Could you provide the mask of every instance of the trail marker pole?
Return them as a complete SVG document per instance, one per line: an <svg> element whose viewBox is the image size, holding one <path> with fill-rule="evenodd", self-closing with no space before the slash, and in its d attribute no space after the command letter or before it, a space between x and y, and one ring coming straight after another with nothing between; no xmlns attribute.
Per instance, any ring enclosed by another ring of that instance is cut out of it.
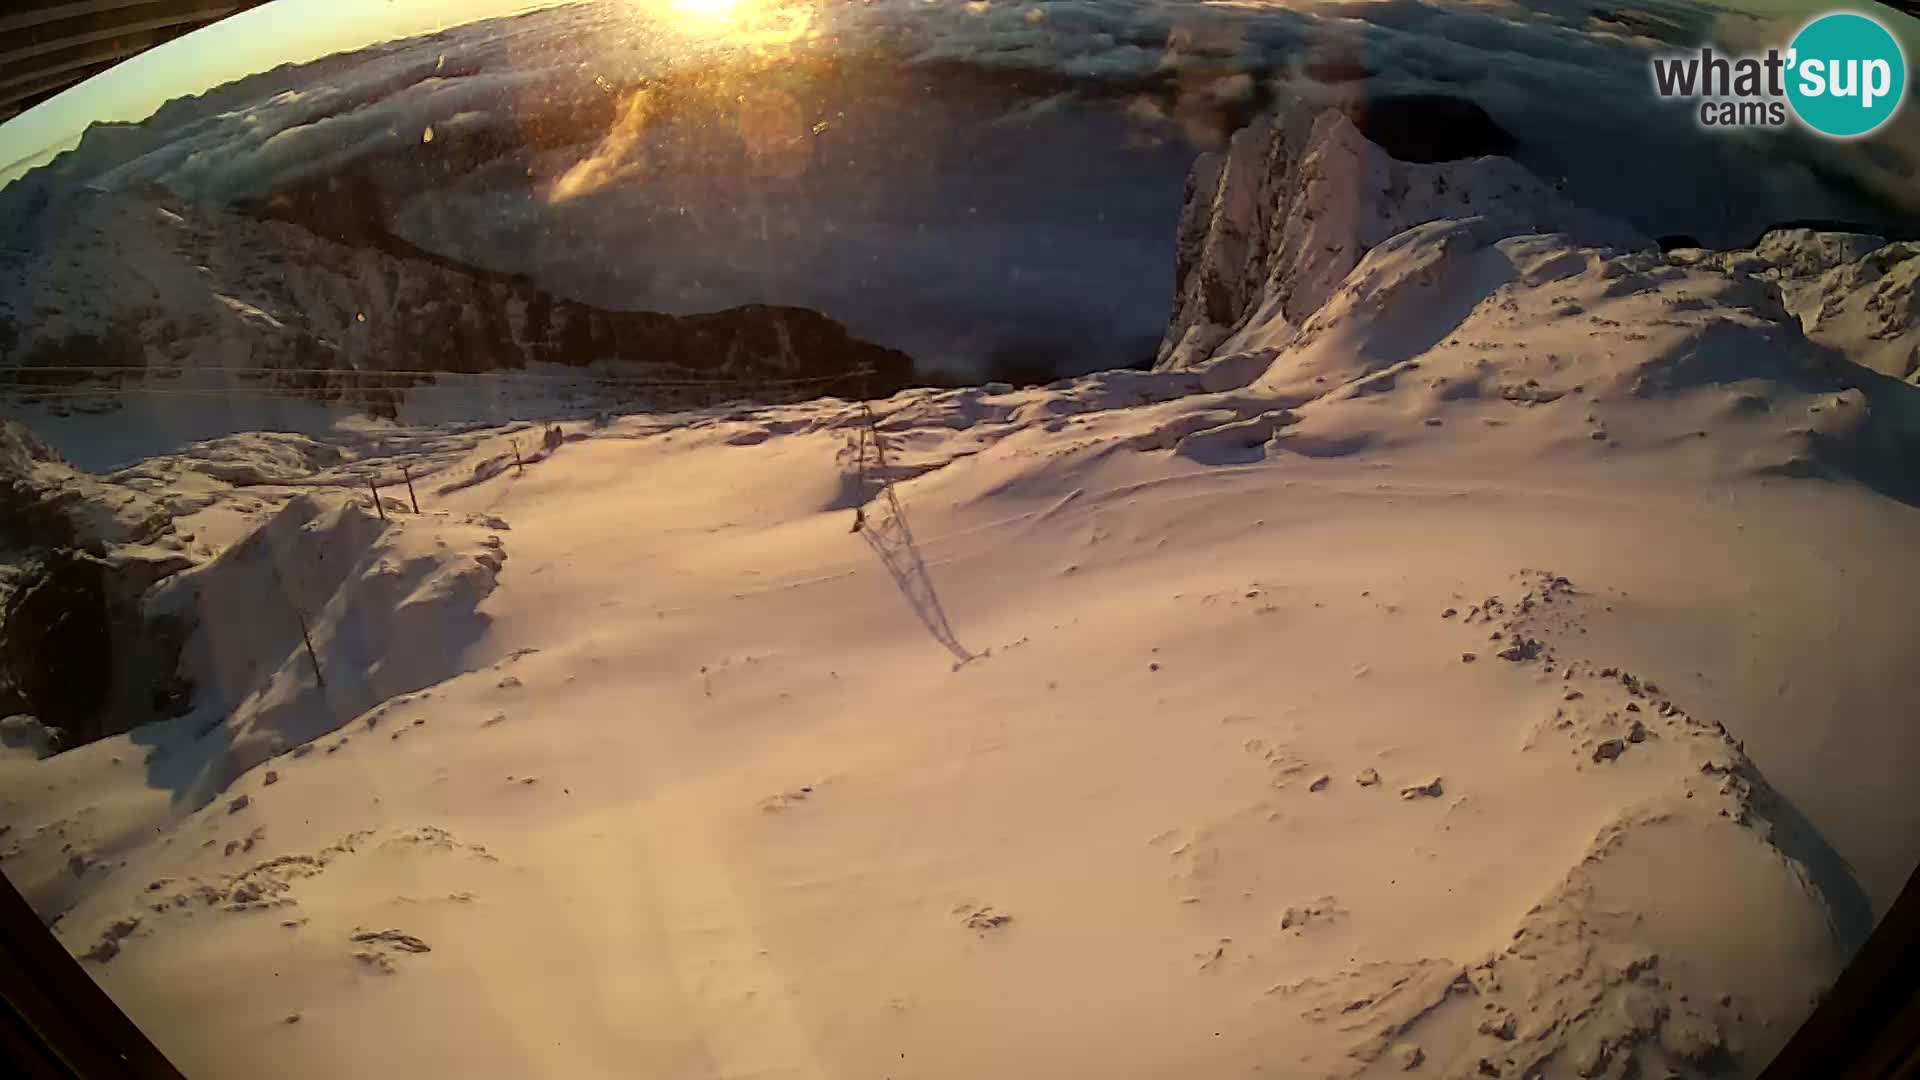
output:
<svg viewBox="0 0 1920 1080"><path fill-rule="evenodd" d="M293 609L300 626L303 642L308 653L318 686L324 688L326 684L319 661L310 637L307 621L297 605L291 605Z"/></svg>
<svg viewBox="0 0 1920 1080"><path fill-rule="evenodd" d="M413 511L416 515L421 512L418 505L417 495L411 481L410 470L406 465L402 465L403 475L412 505Z"/></svg>
<svg viewBox="0 0 1920 1080"><path fill-rule="evenodd" d="M372 475L368 475L367 484L375 507L382 521L386 520L385 510L382 504Z"/></svg>

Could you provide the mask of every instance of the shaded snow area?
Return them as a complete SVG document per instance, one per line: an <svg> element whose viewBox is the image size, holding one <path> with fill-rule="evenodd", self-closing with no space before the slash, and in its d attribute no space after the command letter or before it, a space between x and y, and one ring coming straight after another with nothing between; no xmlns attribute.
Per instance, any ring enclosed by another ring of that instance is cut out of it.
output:
<svg viewBox="0 0 1920 1080"><path fill-rule="evenodd" d="M1920 858L1918 672L1905 633L1920 602L1913 245L1811 230L1770 233L1755 249L1655 251L1631 226L1579 207L1504 158L1421 165L1392 160L1335 111L1263 121L1195 167L1179 235L1175 315L1158 365L1051 382L597 417L527 399L521 424L380 424L229 436L88 474L59 459L115 417L69 417L42 442L6 429L14 597L55 586L113 600L99 647L163 626L167 649L106 655L95 712L0 724L0 864L92 974L190 1076L762 1076L1755 1076L1833 981ZM14 699L55 700L9 665ZM78 655L26 640L20 656Z"/></svg>

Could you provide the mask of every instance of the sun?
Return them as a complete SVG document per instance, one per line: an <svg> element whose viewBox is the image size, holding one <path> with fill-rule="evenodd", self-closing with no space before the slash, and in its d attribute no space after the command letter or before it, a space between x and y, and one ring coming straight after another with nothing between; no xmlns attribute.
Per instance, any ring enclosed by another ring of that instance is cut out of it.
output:
<svg viewBox="0 0 1920 1080"><path fill-rule="evenodd" d="M731 47L761 49L786 48L801 45L818 35L813 25L817 0L626 0L638 20L688 41L723 42Z"/></svg>
<svg viewBox="0 0 1920 1080"><path fill-rule="evenodd" d="M734 13L738 0L671 0L671 6L676 15L689 21L708 22L723 22L730 21Z"/></svg>

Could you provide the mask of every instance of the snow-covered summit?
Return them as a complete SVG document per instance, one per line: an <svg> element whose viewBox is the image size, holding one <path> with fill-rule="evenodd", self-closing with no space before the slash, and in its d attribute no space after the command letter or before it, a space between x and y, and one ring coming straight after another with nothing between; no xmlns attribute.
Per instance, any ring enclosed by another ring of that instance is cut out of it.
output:
<svg viewBox="0 0 1920 1080"><path fill-rule="evenodd" d="M1426 164L1399 161L1373 142L1341 111L1294 108L1241 129L1224 152L1201 155L1192 168L1178 238L1175 307L1155 366L1184 369L1214 355L1283 345L1375 245L1413 226L1440 219L1486 218L1485 230L1496 234L1565 233L1590 246L1630 249L1647 246L1648 240L1624 224L1568 202L1558 191L1509 158L1488 155Z"/></svg>
<svg viewBox="0 0 1920 1080"><path fill-rule="evenodd" d="M1883 236L1793 228L1768 231L1752 248L1721 252L1677 252L1672 261L1718 267L1729 273L1751 275L1773 284L1812 340L1842 352L1855 363L1897 379L1920 380L1920 243L1909 241L1889 243Z"/></svg>

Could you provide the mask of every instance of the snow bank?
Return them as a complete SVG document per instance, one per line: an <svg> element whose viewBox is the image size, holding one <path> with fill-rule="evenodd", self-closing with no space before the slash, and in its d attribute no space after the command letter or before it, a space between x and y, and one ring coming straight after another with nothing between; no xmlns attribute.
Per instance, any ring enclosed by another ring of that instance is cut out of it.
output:
<svg viewBox="0 0 1920 1080"><path fill-rule="evenodd" d="M398 515L381 518L362 500L340 493L291 498L266 524L210 562L172 578L148 597L149 611L189 621L197 628L185 643L181 672L193 683L201 734L196 743L172 752L196 757L199 775L182 797L193 806L206 802L254 764L315 739L394 696L418 690L465 670L464 652L486 629L477 605L492 589L506 553L497 533L459 517Z"/></svg>

